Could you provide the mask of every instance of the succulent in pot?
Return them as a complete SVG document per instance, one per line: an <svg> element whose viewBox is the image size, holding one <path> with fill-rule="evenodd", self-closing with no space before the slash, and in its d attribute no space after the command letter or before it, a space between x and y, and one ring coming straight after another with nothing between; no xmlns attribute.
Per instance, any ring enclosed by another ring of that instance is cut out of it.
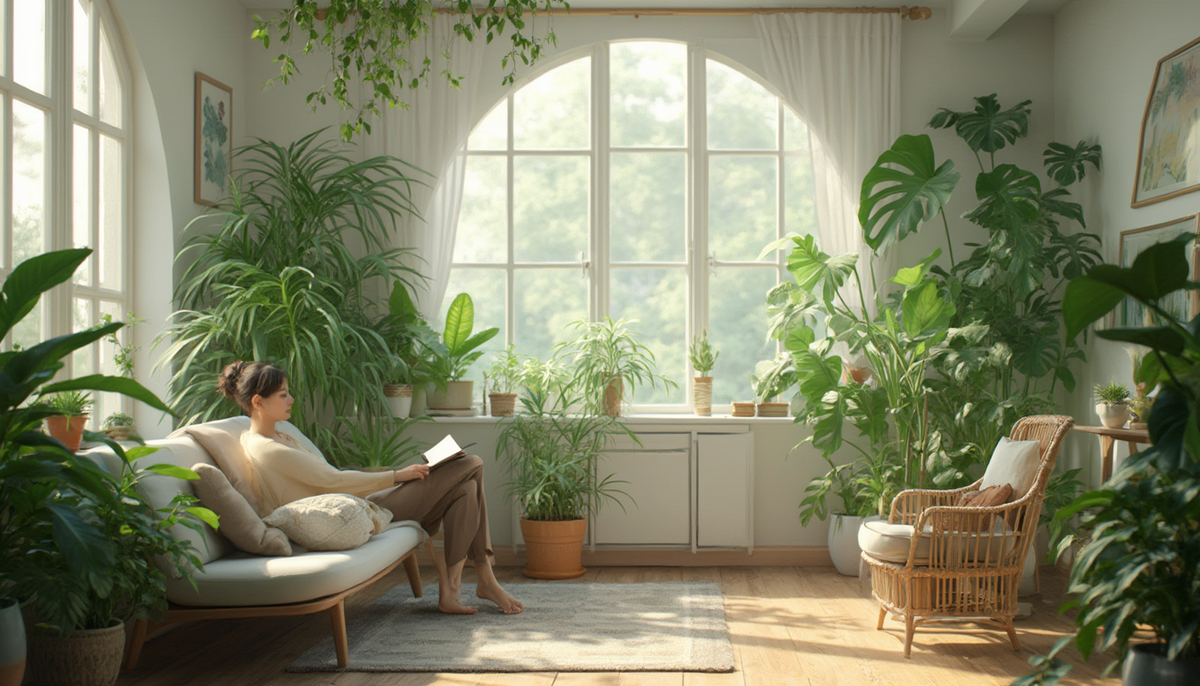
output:
<svg viewBox="0 0 1200 686"><path fill-rule="evenodd" d="M694 413L699 416L710 416L712 403L712 378L710 374L715 365L720 353L714 349L707 339L707 331L703 330L694 337L689 348L689 358L697 375L693 380L693 401Z"/></svg>
<svg viewBox="0 0 1200 686"><path fill-rule="evenodd" d="M1094 389L1095 398L1099 401L1095 409L1104 426L1110 428L1120 428L1124 426L1130 415L1129 399L1130 391L1126 386L1115 381L1105 384L1095 384Z"/></svg>

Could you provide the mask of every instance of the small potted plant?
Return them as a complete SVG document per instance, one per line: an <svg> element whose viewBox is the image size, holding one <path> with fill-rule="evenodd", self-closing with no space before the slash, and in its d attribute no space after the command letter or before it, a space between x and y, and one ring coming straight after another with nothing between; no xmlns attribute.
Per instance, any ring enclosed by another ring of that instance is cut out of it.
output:
<svg viewBox="0 0 1200 686"><path fill-rule="evenodd" d="M708 342L706 329L702 331L694 337L689 350L689 355L694 371L699 375L693 378L693 397L694 413L698 416L711 416L712 396L712 378L709 374L714 367L719 355Z"/></svg>
<svg viewBox="0 0 1200 686"><path fill-rule="evenodd" d="M789 402L775 402L774 400L797 382L797 375L790 356L783 352L772 360L759 361L751 378L757 398L757 414L761 417L787 417Z"/></svg>
<svg viewBox="0 0 1200 686"><path fill-rule="evenodd" d="M73 452L78 451L84 429L89 419L93 403L91 395L81 391L63 391L46 396L41 400L56 414L46 418L46 429L48 434Z"/></svg>
<svg viewBox="0 0 1200 686"><path fill-rule="evenodd" d="M129 415L122 412L115 412L104 419L100 430L114 440L127 440L132 436L136 435L136 427L134 419Z"/></svg>
<svg viewBox="0 0 1200 686"><path fill-rule="evenodd" d="M675 383L658 373L653 353L637 340L630 327L635 321L623 319L615 321L607 317L603 320L592 322L584 320L574 322L569 326L580 332L575 341L558 345L557 352L570 360L573 377L580 387L584 404L591 410L599 410L611 416L620 416L627 389L631 396L639 385L653 388L660 384L667 389L676 387Z"/></svg>
<svg viewBox="0 0 1200 686"><path fill-rule="evenodd" d="M1094 389L1095 398L1100 402L1094 407L1103 425L1108 428L1120 428L1124 426L1130 415L1129 403L1130 391L1125 385L1115 381L1105 384L1095 384Z"/></svg>
<svg viewBox="0 0 1200 686"><path fill-rule="evenodd" d="M453 300L447 313L442 340L445 350L437 355L437 367L440 378L446 385L433 393L429 400L430 409L467 410L471 408L475 382L463 379L470 366L483 354L478 348L498 334L500 329L493 327L474 333L474 308L472 298L466 293L461 293Z"/></svg>
<svg viewBox="0 0 1200 686"><path fill-rule="evenodd" d="M522 381L522 363L511 344L507 349L498 354L490 368L484 372L485 386L487 387L490 412L492 417L510 417L514 415L517 396L516 390Z"/></svg>

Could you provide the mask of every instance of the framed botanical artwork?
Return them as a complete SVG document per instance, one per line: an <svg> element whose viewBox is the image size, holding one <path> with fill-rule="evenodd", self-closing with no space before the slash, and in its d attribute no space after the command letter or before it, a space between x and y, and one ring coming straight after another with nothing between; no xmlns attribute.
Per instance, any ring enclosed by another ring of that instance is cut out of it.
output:
<svg viewBox="0 0 1200 686"><path fill-rule="evenodd" d="M1200 38L1158 61L1142 123L1132 206L1139 207L1200 189Z"/></svg>
<svg viewBox="0 0 1200 686"><path fill-rule="evenodd" d="M1121 267L1130 267L1140 252L1152 245L1170 240L1183 234L1196 233L1200 228L1200 215L1192 215L1171 221L1147 227L1121 232L1119 248ZM1158 304L1177 319L1186 321L1200 314L1200 291L1176 291ZM1114 312L1114 326L1121 328L1151 326L1155 324L1153 314L1132 298L1126 298ZM1193 240L1191 256L1191 280L1196 280L1200 270L1200 248Z"/></svg>
<svg viewBox="0 0 1200 686"><path fill-rule="evenodd" d="M195 72L194 164L194 201L199 204L214 205L228 194L230 186L232 147L232 89L204 74Z"/></svg>

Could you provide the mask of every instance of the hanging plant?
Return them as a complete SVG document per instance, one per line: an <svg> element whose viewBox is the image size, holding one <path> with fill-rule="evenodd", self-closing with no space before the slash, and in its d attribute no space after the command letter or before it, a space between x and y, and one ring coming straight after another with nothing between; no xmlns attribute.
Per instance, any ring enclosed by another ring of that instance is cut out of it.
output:
<svg viewBox="0 0 1200 686"><path fill-rule="evenodd" d="M494 39L507 36L512 45L501 59L501 67L507 71L501 83L508 86L514 82L518 62L527 66L538 60L545 45L555 45L555 35L548 27L544 37L538 37L532 19L536 19L538 8L547 11L558 5L570 9L566 0L490 0L485 7L476 8L469 0L459 0L438 8L423 0L329 0L319 9L316 0L292 0L290 7L269 20L254 16L256 27L251 36L270 50L273 35L286 48L272 60L280 65L280 73L268 81L286 84L299 72L294 55L320 51L330 53L330 78L305 98L313 108L332 99L343 109L353 110L355 117L340 126L341 137L348 142L356 132L371 133L366 114L379 116L384 109L403 105L401 91L415 88L429 78L431 58L412 54L412 43L430 33L435 13L444 12L457 17L453 36L440 48L446 55L459 39L471 42L480 37L489 45ZM361 102L355 103L351 96L359 79L365 86ZM461 76L445 70L442 75L457 89Z"/></svg>

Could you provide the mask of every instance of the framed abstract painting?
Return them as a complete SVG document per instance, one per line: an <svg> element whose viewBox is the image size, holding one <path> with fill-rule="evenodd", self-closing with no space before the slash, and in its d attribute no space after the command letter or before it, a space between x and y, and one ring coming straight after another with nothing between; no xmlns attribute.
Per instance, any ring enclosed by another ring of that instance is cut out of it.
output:
<svg viewBox="0 0 1200 686"><path fill-rule="evenodd" d="M1119 250L1121 267L1131 267L1138 254L1155 244L1167 241L1186 233L1196 234L1200 226L1200 214L1186 217L1138 229L1121 232ZM1188 321L1200 313L1200 291L1177 291L1159 302L1160 306L1178 320ZM1114 312L1113 326L1120 328L1155 326L1154 315L1133 298L1126 298ZM1190 280L1196 280L1200 265L1200 255L1196 242L1192 242Z"/></svg>
<svg viewBox="0 0 1200 686"><path fill-rule="evenodd" d="M1136 208L1200 189L1200 37L1158 62L1142 122L1132 207Z"/></svg>
<svg viewBox="0 0 1200 686"><path fill-rule="evenodd" d="M204 74L195 72L194 166L194 201L199 204L214 205L229 194L232 150L232 89Z"/></svg>

